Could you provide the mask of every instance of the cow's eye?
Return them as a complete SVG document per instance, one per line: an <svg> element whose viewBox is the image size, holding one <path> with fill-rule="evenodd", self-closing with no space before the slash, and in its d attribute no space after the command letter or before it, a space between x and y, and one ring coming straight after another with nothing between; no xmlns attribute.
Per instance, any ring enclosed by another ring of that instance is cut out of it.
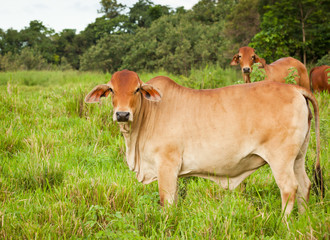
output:
<svg viewBox="0 0 330 240"><path fill-rule="evenodd" d="M137 88L134 93L135 94L139 92L140 90L140 88Z"/></svg>
<svg viewBox="0 0 330 240"><path fill-rule="evenodd" d="M253 61L255 58L255 56L252 56Z"/></svg>
<svg viewBox="0 0 330 240"><path fill-rule="evenodd" d="M115 93L114 92L112 88L109 88L109 90L111 93Z"/></svg>
<svg viewBox="0 0 330 240"><path fill-rule="evenodd" d="M241 56L238 56L238 58L241 58Z"/></svg>

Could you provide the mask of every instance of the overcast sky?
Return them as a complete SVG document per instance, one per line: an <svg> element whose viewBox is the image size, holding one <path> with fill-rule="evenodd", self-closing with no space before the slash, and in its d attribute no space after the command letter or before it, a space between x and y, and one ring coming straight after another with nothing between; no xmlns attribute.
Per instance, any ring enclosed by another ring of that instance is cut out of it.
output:
<svg viewBox="0 0 330 240"><path fill-rule="evenodd" d="M88 24L93 22L96 18L102 16L96 12L101 8L100 0L0 0L0 29L5 30L12 28L18 30L20 30L28 26L31 20L40 20L47 28L51 28L58 32L59 32L66 28L75 29L79 32L83 30ZM155 4L166 5L174 9L178 7L182 6L186 9L191 9L199 0L151 0ZM117 0L118 3L122 3L128 7L132 7L138 0Z"/></svg>

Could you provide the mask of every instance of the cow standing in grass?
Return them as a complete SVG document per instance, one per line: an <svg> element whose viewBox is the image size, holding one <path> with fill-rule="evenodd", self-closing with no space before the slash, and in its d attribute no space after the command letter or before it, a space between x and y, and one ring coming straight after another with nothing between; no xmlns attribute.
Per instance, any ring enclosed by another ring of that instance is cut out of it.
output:
<svg viewBox="0 0 330 240"><path fill-rule="evenodd" d="M261 65L260 67L265 69L266 76L265 80L275 81L285 83L285 79L291 71L297 70L297 75L295 76L295 80L297 84L310 90L310 84L307 70L304 64L297 60L291 57L282 58L268 65L264 59L258 57L253 48L249 47L243 47L239 49L239 53L235 54L230 64L233 65L240 65L245 83L251 83L250 76L252 69L252 65L255 63L260 63Z"/></svg>
<svg viewBox="0 0 330 240"><path fill-rule="evenodd" d="M85 98L86 103L100 102L101 97L111 96L113 107L113 120L118 122L126 144L126 160L130 169L136 172L138 181L147 184L158 179L159 192L161 204L175 202L177 195L177 177L192 176L197 176L213 180L225 188L233 189L237 186L247 177L263 165L269 164L275 177L276 182L281 191L282 203L282 208L287 214L291 212L296 198L298 202L299 209L303 211L303 203L308 200L311 183L307 176L304 163L309 141L311 121L312 117L306 100L311 101L314 109L316 125L317 153L316 170L319 174L318 182L322 185L319 155L320 149L318 104L309 90L293 85L287 85L269 81L244 85L239 85L209 90L196 90L183 87L166 77L162 76L156 77L144 84L135 72L125 70L114 73L109 83L96 86Z"/></svg>

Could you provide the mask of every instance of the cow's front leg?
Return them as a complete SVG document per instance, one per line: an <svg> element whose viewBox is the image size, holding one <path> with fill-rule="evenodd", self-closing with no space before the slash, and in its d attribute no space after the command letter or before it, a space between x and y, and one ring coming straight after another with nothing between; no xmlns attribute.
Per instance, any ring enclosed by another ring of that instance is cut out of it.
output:
<svg viewBox="0 0 330 240"><path fill-rule="evenodd" d="M173 204L177 199L177 187L178 175L181 167L181 163L180 156L178 152L173 150L170 150L160 155L159 163L158 168L158 185L160 198L160 202L163 207L165 203Z"/></svg>

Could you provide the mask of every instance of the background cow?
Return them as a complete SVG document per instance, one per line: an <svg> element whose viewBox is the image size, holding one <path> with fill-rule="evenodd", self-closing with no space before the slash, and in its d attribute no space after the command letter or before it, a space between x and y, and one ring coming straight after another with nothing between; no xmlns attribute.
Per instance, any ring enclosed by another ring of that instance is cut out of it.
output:
<svg viewBox="0 0 330 240"><path fill-rule="evenodd" d="M254 49L250 47L243 47L239 49L239 53L235 54L230 64L232 65L236 65L240 64L243 76L243 78L246 83L250 83L250 74L252 71L252 65L255 63L261 63L261 67L265 69L266 75L265 80L268 80L281 82L285 83L285 77L287 77L290 72L290 68L294 67L297 71L298 77L294 77L297 84L310 90L310 84L307 70L304 64L297 60L291 57L282 58L268 65L266 64L265 60L257 56Z"/></svg>
<svg viewBox="0 0 330 240"><path fill-rule="evenodd" d="M315 67L310 71L310 78L312 85L312 89L315 91L321 92L322 91L328 91L329 94L330 92L330 85L328 82L330 77L327 75L330 74L330 66L324 65L323 66Z"/></svg>
<svg viewBox="0 0 330 240"><path fill-rule="evenodd" d="M319 182L323 189L319 156L320 148L318 107L315 97L306 89L296 86L267 81L245 85L238 85L212 90L196 90L183 87L166 77L161 76L153 78L145 84L139 78L135 72L124 70L114 73L109 83L96 86L85 98L86 103L99 102L101 97L111 96L113 105L113 120L118 122L126 144L126 159L130 169L136 172L138 181L147 184L158 179L159 190L161 205L166 201L172 203L176 200L177 192L177 178L184 176L197 176L213 180L225 188L233 189L260 167L268 163L271 168L281 192L282 202L282 208L287 213L291 213L297 193L298 206L301 211L304 201L308 201L311 183L305 171L304 161L309 141L311 114L306 99L310 100L313 105L316 123L317 154L316 169L320 175ZM246 101L241 101L243 95Z"/></svg>

